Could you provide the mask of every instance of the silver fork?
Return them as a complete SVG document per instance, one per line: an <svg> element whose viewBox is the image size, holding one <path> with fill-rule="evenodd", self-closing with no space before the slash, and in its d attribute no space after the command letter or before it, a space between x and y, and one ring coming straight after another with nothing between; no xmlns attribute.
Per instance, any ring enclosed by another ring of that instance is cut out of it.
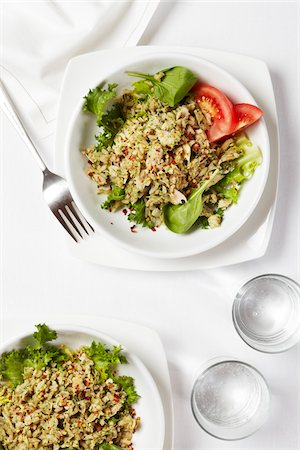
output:
<svg viewBox="0 0 300 450"><path fill-rule="evenodd" d="M61 177L55 174L48 169L22 124L16 108L5 87L0 79L0 105L14 126L19 135L30 151L42 171L44 175L43 186L43 191L45 199L52 212L71 237L77 242L85 235L90 235L95 231L92 227L83 217L80 213L71 195L66 181Z"/></svg>

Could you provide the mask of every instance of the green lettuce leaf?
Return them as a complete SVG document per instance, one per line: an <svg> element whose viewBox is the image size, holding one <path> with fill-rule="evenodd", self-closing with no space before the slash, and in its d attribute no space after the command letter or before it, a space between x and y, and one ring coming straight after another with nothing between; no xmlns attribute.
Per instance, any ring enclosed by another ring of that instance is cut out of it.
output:
<svg viewBox="0 0 300 450"><path fill-rule="evenodd" d="M33 337L36 342L36 348L40 348L48 342L57 339L57 333L55 330L51 330L47 325L43 324L37 324L36 327L38 331L33 333Z"/></svg>
<svg viewBox="0 0 300 450"><path fill-rule="evenodd" d="M147 221L145 217L145 202L143 198L141 198L133 205L132 206L133 211L132 212L128 214L128 219L130 222L134 222L143 226L144 227L152 228L153 227L153 223L151 221Z"/></svg>
<svg viewBox="0 0 300 450"><path fill-rule="evenodd" d="M121 201L125 196L125 190L117 186L114 186L111 193L107 195L106 201L102 203L101 208L104 209L108 209L112 207L115 201Z"/></svg>
<svg viewBox="0 0 300 450"><path fill-rule="evenodd" d="M116 382L122 389L127 395L126 402L125 400L125 405L129 407L130 406L137 401L140 397L137 393L135 389L134 383L134 379L132 377L128 376L119 376L114 378L114 382Z"/></svg>
<svg viewBox="0 0 300 450"><path fill-rule="evenodd" d="M89 91L89 93L84 97L85 101L83 108L84 111L88 111L95 114L97 118L97 122L99 126L101 126L102 116L104 115L106 107L110 100L116 96L115 88L119 85L115 84L109 84L107 90L104 90L99 86Z"/></svg>
<svg viewBox="0 0 300 450"><path fill-rule="evenodd" d="M93 361L96 369L100 372L101 376L101 381L104 381L109 378L113 377L113 372L115 368L118 364L126 364L127 362L126 357L122 353L122 346L115 346L111 349L101 342L97 342L93 341L91 346L83 348Z"/></svg>
<svg viewBox="0 0 300 450"><path fill-rule="evenodd" d="M88 111L96 115L97 119L97 123L100 128L100 132L96 136L97 144L95 148L98 152L99 151L112 145L116 134L124 123L124 118L121 106L117 103L113 105L109 111L106 111L109 102L116 97L116 90L117 84L109 84L107 90L101 89L99 86L90 91L85 97L85 102L83 106L83 111Z"/></svg>
<svg viewBox="0 0 300 450"><path fill-rule="evenodd" d="M262 161L262 155L258 146L250 141L246 135L242 134L236 141L235 145L243 150L243 155L237 159L235 169L229 173L212 188L223 195L226 198L232 200L233 204L237 202L242 184L251 177L255 171L256 167L260 165Z"/></svg>
<svg viewBox="0 0 300 450"><path fill-rule="evenodd" d="M68 357L60 348L53 346L47 343L57 338L56 337L57 335L55 331L44 325L36 325L37 331L33 334L34 344L18 350L12 350L1 355L0 362L0 376L9 382L14 387L22 383L24 379L23 375L25 367L30 367L41 370L47 366L50 362L54 361L58 363L66 360Z"/></svg>

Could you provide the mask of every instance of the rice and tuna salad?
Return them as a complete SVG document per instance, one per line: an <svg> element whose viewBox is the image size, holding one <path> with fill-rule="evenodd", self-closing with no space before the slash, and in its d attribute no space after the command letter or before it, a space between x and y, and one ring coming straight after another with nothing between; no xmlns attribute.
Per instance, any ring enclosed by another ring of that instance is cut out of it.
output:
<svg viewBox="0 0 300 450"><path fill-rule="evenodd" d="M117 84L110 84L106 90L99 86L87 93L83 109L95 114L99 128L95 144L81 150L87 159L87 175L96 183L98 194L108 194L101 207L112 212L123 211L129 221L154 230L163 224L173 232L184 233L197 227L213 229L220 226L226 209L238 201L238 196L243 182L252 176L256 167L261 163L261 152L242 130L260 118L263 112L254 105L241 104L235 105L218 89L208 85L201 84L190 70L179 66L150 75L128 72L130 76L141 78L117 95Z"/></svg>
<svg viewBox="0 0 300 450"><path fill-rule="evenodd" d="M57 338L57 333L44 325L37 325L37 331L33 334L34 344L20 350L15 350L3 354L0 359L0 449L11 450L37 450L86 449L119 450L124 449L132 450L132 438L139 425L140 420L132 406L139 398L134 386L134 381L131 377L117 375L117 364L123 364L127 362L121 347L109 348L101 342L94 342L88 347L83 347L74 352L64 346L56 347L48 343Z"/></svg>

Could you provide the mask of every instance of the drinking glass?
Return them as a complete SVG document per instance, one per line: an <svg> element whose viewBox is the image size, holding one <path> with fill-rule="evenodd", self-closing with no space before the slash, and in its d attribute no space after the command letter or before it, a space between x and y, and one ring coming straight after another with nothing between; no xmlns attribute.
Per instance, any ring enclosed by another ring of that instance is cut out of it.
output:
<svg viewBox="0 0 300 450"><path fill-rule="evenodd" d="M295 345L300 339L300 286L293 280L282 275L272 274L267 274L253 278L241 287L237 294L233 303L233 308L232 312L234 325L241 338L251 347L262 352L273 353L285 351Z"/></svg>
<svg viewBox="0 0 300 450"><path fill-rule="evenodd" d="M270 400L268 387L264 378L255 368L248 364L234 359L223 359L221 358L207 364L203 369L197 379L192 390L191 403L193 413L195 418L198 423L206 432L215 437L225 440L235 440L244 438L253 434L261 427L268 417Z"/></svg>

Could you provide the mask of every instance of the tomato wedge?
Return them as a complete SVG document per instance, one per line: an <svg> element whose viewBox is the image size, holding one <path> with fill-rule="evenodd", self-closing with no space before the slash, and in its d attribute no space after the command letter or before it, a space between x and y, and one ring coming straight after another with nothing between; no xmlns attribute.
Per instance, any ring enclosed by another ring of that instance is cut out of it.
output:
<svg viewBox="0 0 300 450"><path fill-rule="evenodd" d="M238 122L234 130L233 129L233 133L235 133L244 129L251 125L260 119L263 115L263 111L259 108L253 105L249 104L242 103L240 104L236 104L234 105L234 109Z"/></svg>
<svg viewBox="0 0 300 450"><path fill-rule="evenodd" d="M209 85L199 83L194 86L192 90L195 94L195 100L199 102L200 107L211 116L212 124L207 131L207 136L210 142L214 142L233 132L238 123L232 102L218 89L210 85Z"/></svg>

